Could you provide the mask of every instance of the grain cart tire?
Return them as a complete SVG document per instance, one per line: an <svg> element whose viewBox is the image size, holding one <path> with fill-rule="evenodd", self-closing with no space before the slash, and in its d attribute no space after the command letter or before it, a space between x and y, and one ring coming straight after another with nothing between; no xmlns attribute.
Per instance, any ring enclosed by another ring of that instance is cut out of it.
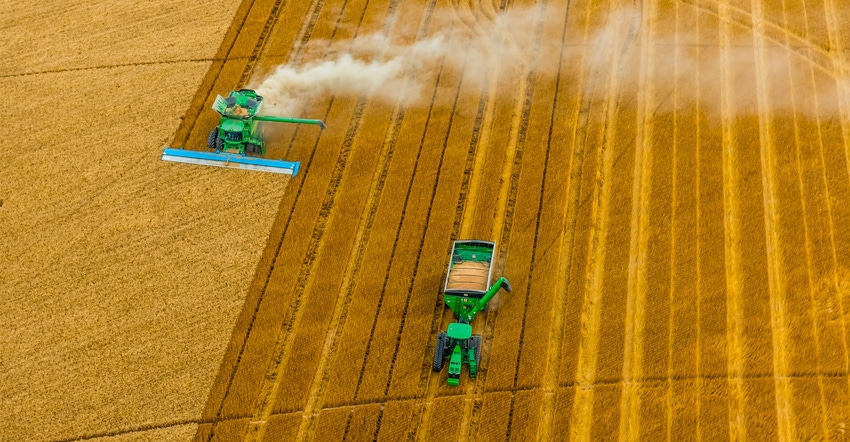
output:
<svg viewBox="0 0 850 442"><path fill-rule="evenodd" d="M211 149L215 149L216 147L217 138L218 134L218 130L217 129L213 129L210 133L208 137L208 148Z"/></svg>
<svg viewBox="0 0 850 442"><path fill-rule="evenodd" d="M444 361L444 354L447 335L443 332L440 332L437 338L432 369L433 367L433 371L437 372L441 371Z"/></svg>
<svg viewBox="0 0 850 442"><path fill-rule="evenodd" d="M482 339L480 335L472 335L471 339L470 337L471 345L474 350L474 354L476 365L480 371L480 366L481 360L480 356L481 354L481 349Z"/></svg>

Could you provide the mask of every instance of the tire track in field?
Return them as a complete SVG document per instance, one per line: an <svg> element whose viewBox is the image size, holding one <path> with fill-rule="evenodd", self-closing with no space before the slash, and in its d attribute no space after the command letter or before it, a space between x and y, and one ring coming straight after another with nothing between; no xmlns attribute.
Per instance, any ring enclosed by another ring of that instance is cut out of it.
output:
<svg viewBox="0 0 850 442"><path fill-rule="evenodd" d="M303 189L304 179L296 180L297 186L296 194L293 200L293 204L287 216L283 229L275 247L275 251L264 279L263 286L255 304L245 333L241 340L238 353L228 378L224 393L215 413L215 419L208 438L206 442L210 442L214 438L217 422L221 417L225 403L228 397L241 362L261 305L267 289L278 258L295 209L295 205ZM308 160L305 164L305 168L309 168L316 150L314 145ZM321 9L312 9L311 22L315 22ZM191 128L187 133L187 139L197 119L197 114L193 119ZM215 84L214 80L210 85L210 89L205 93L208 97ZM248 11L239 28L241 30L250 11ZM264 43L258 41L256 46ZM217 79L221 69L216 75ZM318 145L318 137L315 144ZM289 185L294 184L290 180ZM255 279L260 277L258 273Z"/></svg>
<svg viewBox="0 0 850 442"><path fill-rule="evenodd" d="M587 264L583 303L581 313L581 339L579 345L575 377L577 385L571 419L572 429L569 440L589 440L593 422L594 390L596 386L596 374L600 333L602 290L608 233L612 175L616 129L617 110L622 90L622 80L628 67L624 59L633 47L639 25L632 19L622 40L619 51L614 51L611 55L611 69L608 80L608 92L605 105L606 116L604 124L603 140L600 146L596 185L594 190L595 200L591 215L592 225L589 241L589 258ZM608 42L607 46L617 42L623 26L617 26L613 42ZM614 4L609 2L609 14L613 12Z"/></svg>
<svg viewBox="0 0 850 442"><path fill-rule="evenodd" d="M833 47L830 41L830 50L825 49L821 46L797 34L781 25L772 22L764 17L756 18L749 11L735 6L727 2L719 3L723 0L703 0L713 2L717 7L717 11L705 5L699 0L680 0L695 8L709 13L716 16L723 22L734 24L761 34L764 38L780 45L816 67L825 74L838 79L846 77L836 76L836 71L827 66L825 62L818 60L806 53L806 49L818 54L835 63L836 57L832 52ZM794 40L799 46L793 45L789 42L780 40L768 34L767 29L783 34L787 39ZM726 12L721 16L720 11L722 3ZM839 61L842 68L846 66L843 61ZM756 31L755 27L761 27L760 31Z"/></svg>
<svg viewBox="0 0 850 442"><path fill-rule="evenodd" d="M819 330L820 326L817 311L817 302L813 288L816 283L813 273L813 244L811 238L811 229L807 204L805 195L807 194L803 174L802 147L803 143L798 115L796 96L792 92L791 96L792 112L794 119L793 129L795 146L795 166L797 170L797 183L801 198L803 230L806 264L806 275L808 284L809 300L811 304L810 313L812 324L812 335L816 356L816 370L819 374L823 371L821 356L822 351ZM820 425L822 434L828 438L827 409L824 391L823 378L819 375L817 379L821 420ZM816 94L811 97L815 108L815 118L817 122L819 143L821 142L819 108L818 98ZM794 91L796 88L791 70L791 55L789 50L787 54L788 60L788 73L791 85L790 90ZM789 19L787 10L783 2L783 16L786 24ZM806 32L808 32L808 19L806 9L803 9L804 23L806 23ZM816 85L814 76L811 76L812 85ZM810 64L809 68L813 75L814 67ZM790 43L786 37L786 44Z"/></svg>
<svg viewBox="0 0 850 442"><path fill-rule="evenodd" d="M408 208L413 180L417 173L423 145L432 114L440 80L442 76L444 65L444 60L440 66L435 82L434 90L429 105L428 116L423 127L422 135L411 175L411 183L407 189L402 207L402 211L396 231L389 262L393 262L396 253L405 216ZM353 397L356 401L362 385L372 346L386 291L391 269L388 268L383 282L374 317L370 330L368 343L366 347ZM417 35L416 41L422 41L427 35L437 0L431 0L426 7L426 12L421 18ZM405 112L402 107L401 113Z"/></svg>
<svg viewBox="0 0 850 442"><path fill-rule="evenodd" d="M275 344L270 366L266 371L245 441L263 441L268 419L272 412L283 381L284 374L296 335L293 331L299 327L315 278L315 267L324 254L325 244L322 240L327 227L334 215L333 208L338 202L338 191L348 165L348 160L353 148L355 139L359 131L367 100L361 97L357 102L335 164L321 208L293 292L289 307L285 315ZM348 0L344 0L331 36L325 49L325 54L328 53L348 4ZM355 37L360 28L368 3L364 7L354 33ZM325 118L329 115L335 99L331 98ZM314 16L308 29L312 30L317 18Z"/></svg>
<svg viewBox="0 0 850 442"><path fill-rule="evenodd" d="M725 264L725 269L727 284L727 343L729 347L727 368L730 393L729 409L730 439L738 441L746 440L746 427L744 410L745 402L743 387L744 373L744 356L745 352L742 281L742 265L740 213L740 197L737 148L732 132L733 116L731 90L730 65L731 34L728 5L725 1L717 6L720 18L721 62L721 100L723 185Z"/></svg>
<svg viewBox="0 0 850 442"><path fill-rule="evenodd" d="M782 257L782 246L779 236L779 217L776 198L775 155L776 143L773 125L773 116L768 89L768 72L765 65L764 20L763 6L760 0L752 0L754 22L753 37L755 45L755 64L760 137L761 163L761 175L763 191L764 220L767 242L768 272L773 352L773 366L776 377L774 385L779 438L781 442L797 440L796 424L792 388L787 377L790 371L788 359L788 329L786 307L787 285Z"/></svg>
<svg viewBox="0 0 850 442"><path fill-rule="evenodd" d="M624 354L622 374L624 387L621 391L619 433L620 440L634 440L640 437L640 414L644 348L644 335L647 288L647 262L650 221L650 201L652 186L653 147L652 142L653 129L652 116L647 114L655 108L654 90L649 79L654 73L648 71L656 57L652 42L655 37L655 25L653 18L652 5L644 0L640 2L640 72L639 76L635 148L628 274L627 282Z"/></svg>
<svg viewBox="0 0 850 442"><path fill-rule="evenodd" d="M5 74L0 75L0 79L21 77L63 73L125 68L126 67L154 66L182 64L189 63L215 62L219 62L227 60L233 60L246 59L246 57L235 57L229 58L211 57L209 58L191 58L183 59L161 60L111 64L50 69L17 73Z"/></svg>

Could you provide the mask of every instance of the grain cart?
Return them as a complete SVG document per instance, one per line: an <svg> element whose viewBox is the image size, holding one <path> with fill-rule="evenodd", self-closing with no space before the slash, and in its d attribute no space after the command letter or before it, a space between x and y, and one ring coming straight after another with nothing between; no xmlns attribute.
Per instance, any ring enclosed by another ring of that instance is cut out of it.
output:
<svg viewBox="0 0 850 442"><path fill-rule="evenodd" d="M266 151L263 133L258 126L261 121L319 125L324 130L325 124L320 120L267 116L258 115L263 103L263 97L250 89L241 89L229 93L227 98L217 96L212 108L221 115L220 124L208 134L208 146L215 153L166 148L161 156L162 160L223 167L238 168L296 175L299 167L298 162L258 158L252 155L264 155Z"/></svg>
<svg viewBox="0 0 850 442"><path fill-rule="evenodd" d="M458 321L449 324L447 331L438 333L433 362L433 371L438 372L442 369L445 359L449 357L448 385L457 386L463 364L469 365L469 377L475 378L479 367L482 340L480 335L472 334L471 322L475 315L482 310L498 291L502 288L508 292L512 290L506 278L501 277L490 287L495 247L493 242L474 240L454 241L446 278L443 297L445 303L458 316Z"/></svg>

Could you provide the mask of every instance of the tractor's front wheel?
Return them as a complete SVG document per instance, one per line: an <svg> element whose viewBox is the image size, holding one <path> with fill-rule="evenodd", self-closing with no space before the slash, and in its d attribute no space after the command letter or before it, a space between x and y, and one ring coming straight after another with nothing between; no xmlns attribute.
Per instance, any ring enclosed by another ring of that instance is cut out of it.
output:
<svg viewBox="0 0 850 442"><path fill-rule="evenodd" d="M260 152L260 146L255 144L249 143L248 142L245 146L245 152L248 153L255 154L259 154Z"/></svg>
<svg viewBox="0 0 850 442"><path fill-rule="evenodd" d="M208 139L208 148L211 149L215 149L218 136L218 131L217 129L213 129L209 134Z"/></svg>
<svg viewBox="0 0 850 442"><path fill-rule="evenodd" d="M224 141L222 138L218 137L217 136L215 143L215 147L217 151L222 151L224 148Z"/></svg>
<svg viewBox="0 0 850 442"><path fill-rule="evenodd" d="M444 359L444 355L446 344L447 335L443 332L439 332L437 339L434 356L433 363L433 371L437 372L441 371L443 365Z"/></svg>

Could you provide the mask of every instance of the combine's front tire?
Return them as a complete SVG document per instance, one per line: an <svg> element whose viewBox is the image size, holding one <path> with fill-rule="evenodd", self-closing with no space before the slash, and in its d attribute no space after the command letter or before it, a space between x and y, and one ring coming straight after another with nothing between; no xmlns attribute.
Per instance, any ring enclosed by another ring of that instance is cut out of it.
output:
<svg viewBox="0 0 850 442"><path fill-rule="evenodd" d="M211 149L215 149L216 147L218 131L217 129L213 129L210 133L208 137L208 148Z"/></svg>
<svg viewBox="0 0 850 442"><path fill-rule="evenodd" d="M433 371L437 372L441 371L443 364L444 360L444 356L445 346L447 335L443 332L439 332L437 339L434 356L433 363Z"/></svg>

